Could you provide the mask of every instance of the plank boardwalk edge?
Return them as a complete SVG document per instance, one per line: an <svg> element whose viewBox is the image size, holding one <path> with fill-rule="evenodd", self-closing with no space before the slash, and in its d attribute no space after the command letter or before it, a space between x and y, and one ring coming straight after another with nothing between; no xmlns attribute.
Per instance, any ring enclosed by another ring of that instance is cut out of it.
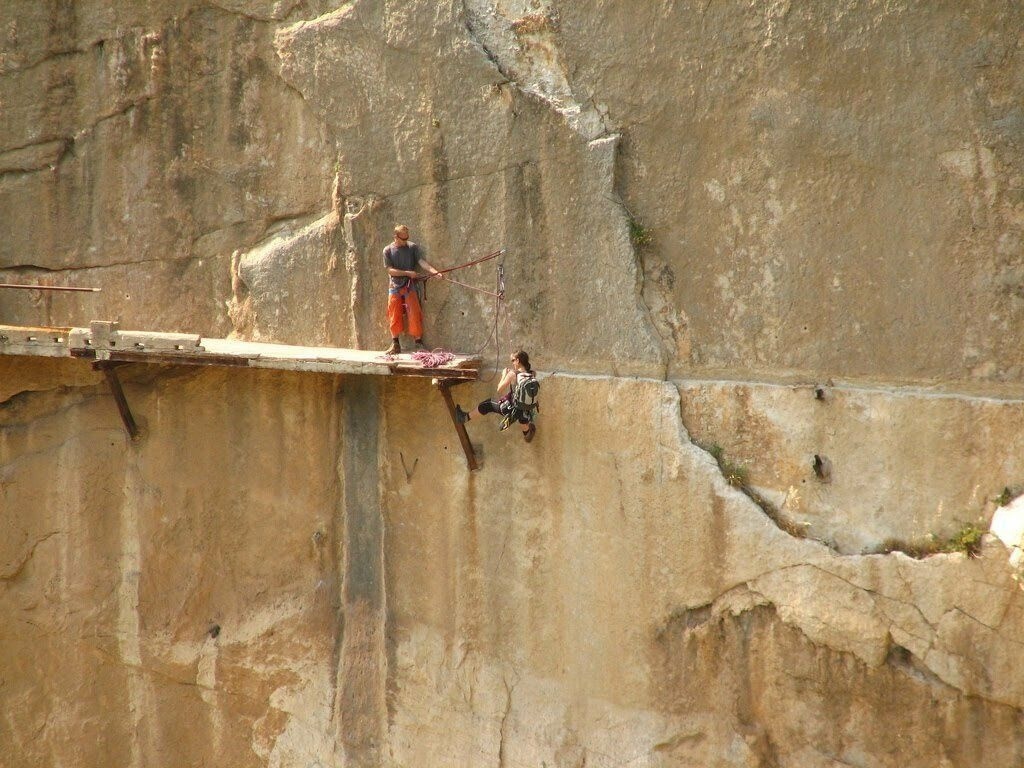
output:
<svg viewBox="0 0 1024 768"><path fill-rule="evenodd" d="M102 361L173 365L242 367L320 373L421 377L425 376L467 380L478 379L482 358L477 355L456 355L454 360L443 366L427 368L410 359L387 358L376 352L335 347L314 347L222 339L208 339L192 334L121 330L118 323L109 321L93 321L89 327L41 327L0 325L0 355L15 356L63 357Z"/></svg>

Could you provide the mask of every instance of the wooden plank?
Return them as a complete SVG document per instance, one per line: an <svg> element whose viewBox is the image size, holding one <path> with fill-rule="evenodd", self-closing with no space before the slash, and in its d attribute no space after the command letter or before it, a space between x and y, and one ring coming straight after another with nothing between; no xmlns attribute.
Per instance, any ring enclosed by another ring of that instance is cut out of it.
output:
<svg viewBox="0 0 1024 768"><path fill-rule="evenodd" d="M123 423L132 441L138 441L140 431L135 421L116 373L114 364L101 361L94 364L94 368L102 371L110 388Z"/></svg>
<svg viewBox="0 0 1024 768"><path fill-rule="evenodd" d="M111 361L150 364L162 364L200 366L250 367L250 359L242 357L236 357L203 353L196 353L178 354L161 351L150 352L141 350L137 351L120 350L107 352L107 358Z"/></svg>
<svg viewBox="0 0 1024 768"><path fill-rule="evenodd" d="M396 376L411 377L425 377L459 381L468 381L475 380L478 376L469 374L475 374L478 372L467 369L448 369L448 370L433 368L391 368L391 374Z"/></svg>
<svg viewBox="0 0 1024 768"><path fill-rule="evenodd" d="M312 347L221 339L205 339L196 334L175 334L159 332L122 331L115 322L95 321L87 328L37 328L0 325L0 355L67 357L97 360L178 365L245 367L337 374L388 375L443 378L470 380L478 378L482 360L478 355L458 355L448 364L434 368L426 368L410 358L402 359L387 358L374 351L327 347Z"/></svg>
<svg viewBox="0 0 1024 768"><path fill-rule="evenodd" d="M472 471L480 469L475 452L464 425L458 421L454 402L449 389L460 381L445 380L437 381L437 386L445 402L467 459L468 468Z"/></svg>

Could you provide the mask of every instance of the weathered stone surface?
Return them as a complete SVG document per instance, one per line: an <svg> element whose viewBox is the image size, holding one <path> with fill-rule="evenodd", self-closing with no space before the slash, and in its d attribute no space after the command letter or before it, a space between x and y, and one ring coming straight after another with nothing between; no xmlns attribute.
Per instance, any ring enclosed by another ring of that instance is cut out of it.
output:
<svg viewBox="0 0 1024 768"><path fill-rule="evenodd" d="M1018 396L952 394L948 392L819 384L815 385L759 384L743 382L681 381L682 417L695 440L706 446L720 445L727 459L747 469L750 483L779 508L782 516L814 538L822 539L847 554L875 550L891 541L928 547L934 537L944 541L969 524L979 525L990 518L995 506L992 500L1008 486L1014 487L1024 478L1022 404ZM827 475L814 469L816 455L828 463Z"/></svg>
<svg viewBox="0 0 1024 768"><path fill-rule="evenodd" d="M672 386L640 381L597 381L552 377L542 384L548 403L537 439L530 447L486 423L469 425L486 458L483 472L447 481L425 496L418 489L419 478L452 478L445 465L462 462L452 433L442 451L414 445L436 439L423 419L403 429L402 471L389 488L389 593L398 643L397 764L443 765L468 752L503 753L510 763L572 765L587 755L587 765L763 764L771 743L781 765L828 764L823 756L805 764L820 747L815 734L848 717L871 735L854 746L878 765L965 763L958 744L921 738L943 728L932 704L935 689L966 706L966 691L985 679L981 718L1006 726L1018 717L1024 694L1008 664L1016 653L1022 603L999 548L979 560L948 554L917 561L904 556L840 557L819 544L793 539L775 528L749 499L726 485L708 454L690 443L678 422L679 404ZM793 685L791 662L770 661L749 645L784 635L774 653L823 654L809 680L843 717L817 720L771 697ZM724 651L701 629L753 611L732 633L735 650ZM1022 754L1019 737L1009 738L985 758L992 766ZM604 411L608 402L630 414L630 429L592 415ZM388 399L396 421L418 405L395 392ZM892 712L900 712L901 729L921 727L888 747ZM875 685L894 685L893 705L875 710ZM998 673L980 674L977 655L955 638L969 639ZM756 691L737 697L736 689L750 673L759 676ZM685 636L688 654L667 650ZM713 669L737 682L719 687ZM436 740L438 746L425 754L421 745ZM829 747L837 761L844 748ZM441 711L451 724L436 723Z"/></svg>
<svg viewBox="0 0 1024 768"><path fill-rule="evenodd" d="M29 765L221 762L244 765L371 764L393 765L516 764L668 765L688 761L722 765L821 764L863 753L877 765L961 764L969 746L990 765L1012 764L1024 754L1016 726L1024 695L1016 668L1024 604L999 547L975 561L958 554L917 561L901 556L843 557L779 531L750 500L727 485L710 457L687 438L674 385L640 380L554 376L543 380L547 409L533 445L485 420L469 425L487 460L484 472L468 474L453 431L443 425L443 404L428 383L206 369L190 375L161 373L128 379L125 390L148 427L142 444L128 443L102 387L30 395L19 409L2 411L5 457L2 469L5 528L2 593L5 644L21 662L4 687L19 706L10 743ZM635 413L632 431L586 417L609 402ZM800 689L826 702L827 721L783 703ZM963 742L932 737L966 718L983 725ZM39 688L37 675L54 673L79 685ZM844 721L858 736L841 740L830 728ZM582 436L616 451L579 450ZM65 482L38 482L55 463ZM898 714L900 739L883 746ZM49 715L48 739L31 737ZM90 737L86 722L113 741Z"/></svg>
<svg viewBox="0 0 1024 768"><path fill-rule="evenodd" d="M354 204L362 220L347 267L367 283L358 296L375 287L373 303L359 306L360 338L385 342L386 279L380 254L397 219L408 224L435 266L450 266L505 246L510 326L501 331L525 346L549 350L552 357L578 369L648 372L661 368L662 355L640 299L640 273L613 185L617 138L581 137L556 113L510 86L469 33L460 7L415 3L399 10L386 4L354 3L316 20L282 28L275 39L283 76L298 89L333 132L341 150L338 195L344 205ZM431 289L428 333L435 342L462 349L479 347L493 321L493 299L443 285ZM490 267L463 274L460 279L491 289L494 271ZM274 335L272 324L260 333Z"/></svg>
<svg viewBox="0 0 1024 768"><path fill-rule="evenodd" d="M1024 763L1024 678L1019 669L1024 600L1002 545L990 540L979 556L856 555L889 538L943 537L1005 486L1018 484L1022 298L1022 11L1013 3L728 4L526 0L304 2L300 0L15 2L0 11L0 278L102 286L102 294L0 293L2 323L69 326L107 317L127 328L371 349L385 342L382 250L396 221L408 223L438 267L506 247L507 315L498 319L499 350L522 344L545 372L539 435L531 445L487 419L469 424L485 467L470 475L442 402L429 384L266 372L122 368L144 439L129 443L102 380L79 361L0 360L0 647L2 658L0 752L20 765L454 766L1009 766ZM492 298L431 282L426 308L428 341L473 352L495 326ZM692 433L747 466L754 484L824 543L786 534L726 478ZM464 407L491 393L484 382L455 390ZM813 454L829 458L829 484L810 479ZM491 266L465 271L465 281L490 289ZM816 402L809 388L833 378L829 401Z"/></svg>
<svg viewBox="0 0 1024 768"><path fill-rule="evenodd" d="M611 767L631 758L654 766L689 754L728 755L720 765L755 765L772 749L788 765L821 748L800 714L761 710L694 675L690 654L721 656L722 668L751 668L750 644L771 643L754 699L788 684L787 657L814 647L849 671L833 690L831 670L810 678L861 725L856 748L885 764L871 739L887 723L856 703L881 696L863 680L899 691L905 718L920 729L892 751L892 765L959 755L946 741L919 748L925 734L942 726L930 703L935 685L957 706L971 702L988 730L1018 718L1024 695L1015 667L1024 603L999 550L979 560L947 555L916 562L900 555L847 558L779 531L749 499L726 484L712 458L688 440L674 385L640 380L547 377L543 385L548 407L533 445L485 420L469 425L486 458L485 471L469 475L440 400L426 381L364 383L309 375L206 370L190 375L153 374L127 382L126 390L147 431L141 445L127 443L104 389L41 392L4 411L4 455L16 458L3 464L5 528L19 532L5 544L3 610L25 620L5 629L15 654L41 647L34 664L9 682L23 713L44 712L59 699L69 732L35 747L28 713L11 742L41 766L54 755L83 764L101 764L112 752L103 740L84 743L74 731L76 713L95 706L97 727L121 727L130 760L296 765L344 754L355 764L448 765L453 761L587 762ZM91 685L51 692L32 687L33 671L52 669ZM588 416L613 404L632 414L632 429ZM745 641L722 651L702 628L720 624ZM38 481L57 460L77 481L46 485ZM70 643L83 646L71 667L48 662ZM1016 736L998 747L1019 759ZM615 450L580 450L580 439ZM202 727L182 715L199 707Z"/></svg>
<svg viewBox="0 0 1024 768"><path fill-rule="evenodd" d="M4 223L0 261L4 276L31 276L34 269L73 270L62 279L88 280L105 291L86 304L70 303L67 311L76 315L52 321L62 324L88 321L78 313L121 319L138 327L135 317L161 308L160 329L209 329L222 324L230 251L258 241L273 222L314 213L329 188L330 149L320 124L307 110L301 97L277 77L267 22L195 4L163 5L158 9L128 2L125 14L112 4L17 4L0 21L7 34L0 85L5 121L0 137L0 156L7 169L0 177L0 218ZM40 325L41 314L5 295L0 306L8 319ZM197 291L166 271L185 273L201 268L203 288ZM123 291L123 274L132 271L132 290Z"/></svg>
<svg viewBox="0 0 1024 768"><path fill-rule="evenodd" d="M650 228L654 241L647 277L663 284L676 308L688 318L693 348L685 368L874 377L890 381L970 379L1022 380L1020 336L1024 312L1020 291L1022 248L1022 50L1017 32L1024 23L1021 6L997 1L939 8L913 3L819 5L778 2L745 4L672 3L645 7L598 0L586 3L541 3L557 14L558 31L550 33L578 101L593 99L625 141L618 187L634 213Z"/></svg>

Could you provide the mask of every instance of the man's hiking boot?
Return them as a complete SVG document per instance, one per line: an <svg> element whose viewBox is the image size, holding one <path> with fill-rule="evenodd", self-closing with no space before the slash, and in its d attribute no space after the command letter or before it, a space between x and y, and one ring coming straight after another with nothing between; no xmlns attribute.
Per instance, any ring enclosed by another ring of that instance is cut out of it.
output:
<svg viewBox="0 0 1024 768"><path fill-rule="evenodd" d="M427 347L425 345L422 339L417 339L415 342L415 347L416 351L427 351Z"/></svg>
<svg viewBox="0 0 1024 768"><path fill-rule="evenodd" d="M401 350L398 340L393 340L390 346L384 353L386 355L396 355L400 354Z"/></svg>
<svg viewBox="0 0 1024 768"><path fill-rule="evenodd" d="M531 422L528 428L523 434L524 439L528 444L533 440L536 432L536 426Z"/></svg>
<svg viewBox="0 0 1024 768"><path fill-rule="evenodd" d="M469 419L469 413L463 411L459 405L456 405L455 409L456 413L456 419L457 423L462 424L466 423Z"/></svg>

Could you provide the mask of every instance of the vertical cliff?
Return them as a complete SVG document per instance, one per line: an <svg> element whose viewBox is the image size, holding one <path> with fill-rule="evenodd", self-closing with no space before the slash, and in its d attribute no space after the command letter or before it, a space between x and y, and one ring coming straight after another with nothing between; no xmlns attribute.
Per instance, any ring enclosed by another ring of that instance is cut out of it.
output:
<svg viewBox="0 0 1024 768"><path fill-rule="evenodd" d="M1024 600L999 542L922 557L970 526L985 528L1001 490L1021 484L1022 159L1022 12L1016 3L985 0L964 8L905 1L825 4L512 0L118 2L8 2L0 19L0 279L101 286L89 296L0 291L0 323L70 325L104 317L131 327L371 349L387 343L380 250L402 220L439 268L503 247L508 288L497 348L526 347L543 374L538 438L530 444L484 420L469 424L485 467L469 474L445 408L430 382L147 365L119 369L144 437L128 441L101 377L82 362L0 357L0 699L0 753L13 765L454 766L1010 766L1024 762L1024 677L1019 670ZM496 321L491 297L432 282L426 305L428 342L470 352L483 346ZM494 379L453 390L464 408L490 394ZM490 264L462 273L472 285L493 285Z"/></svg>

